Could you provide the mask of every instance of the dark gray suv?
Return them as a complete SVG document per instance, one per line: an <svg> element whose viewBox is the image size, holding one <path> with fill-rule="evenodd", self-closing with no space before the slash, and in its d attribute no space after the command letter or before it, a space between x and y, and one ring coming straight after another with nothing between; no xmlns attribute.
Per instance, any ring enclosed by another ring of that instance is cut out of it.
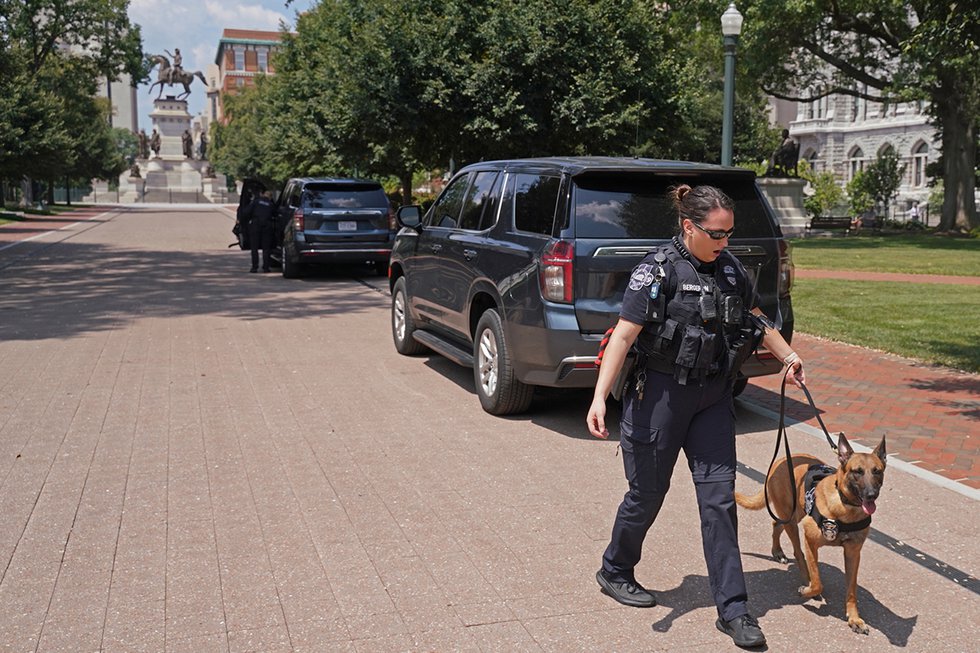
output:
<svg viewBox="0 0 980 653"><path fill-rule="evenodd" d="M601 335L616 322L629 274L648 251L670 238L676 230L676 216L667 198L667 188L678 183L715 185L735 201L736 231L728 246L750 274L762 299L761 309L775 319L787 342L792 338L793 317L789 292L793 270L788 245L750 170L672 161L585 157L494 161L471 165L458 172L423 217L420 207L408 206L398 210L399 231L392 251L389 274L392 297L391 318L394 343L400 354L416 354L428 348L474 370L476 390L484 409L493 414L512 414L528 409L534 386L591 387L597 379L595 360ZM747 377L780 372L781 365L771 353L761 350L744 364L735 392L742 391Z"/></svg>
<svg viewBox="0 0 980 653"><path fill-rule="evenodd" d="M397 226L393 210L380 183L368 180L328 178L295 178L288 181L278 201L276 217L276 233L281 236L281 249L272 256L282 263L282 276L290 278L301 276L309 264L320 262L353 263L371 263L379 274L385 274Z"/></svg>

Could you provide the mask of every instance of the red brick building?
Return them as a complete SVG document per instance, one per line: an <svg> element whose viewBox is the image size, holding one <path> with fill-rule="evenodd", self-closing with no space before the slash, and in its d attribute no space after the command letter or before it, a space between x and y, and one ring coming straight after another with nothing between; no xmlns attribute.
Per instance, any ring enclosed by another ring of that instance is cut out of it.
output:
<svg viewBox="0 0 980 653"><path fill-rule="evenodd" d="M258 75L275 73L275 56L281 46L281 33L277 31L269 31L234 29L224 29L220 39L215 60L216 70L209 66L209 106L207 112L211 120L219 120L223 119L222 95L227 94L236 94L240 88L253 85Z"/></svg>

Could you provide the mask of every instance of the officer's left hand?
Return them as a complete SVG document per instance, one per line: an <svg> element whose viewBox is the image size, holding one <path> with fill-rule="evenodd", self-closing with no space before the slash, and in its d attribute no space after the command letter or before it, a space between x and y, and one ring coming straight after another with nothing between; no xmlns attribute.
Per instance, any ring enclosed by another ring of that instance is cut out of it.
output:
<svg viewBox="0 0 980 653"><path fill-rule="evenodd" d="M787 368L786 374L790 375L797 387L801 387L806 384L805 372L804 372L802 359L797 358L797 359L788 365Z"/></svg>

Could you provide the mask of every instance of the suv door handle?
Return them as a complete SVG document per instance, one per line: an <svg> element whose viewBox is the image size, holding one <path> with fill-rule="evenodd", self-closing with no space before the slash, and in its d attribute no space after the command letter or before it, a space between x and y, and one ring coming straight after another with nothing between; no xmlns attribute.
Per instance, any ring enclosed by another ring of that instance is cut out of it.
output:
<svg viewBox="0 0 980 653"><path fill-rule="evenodd" d="M465 260L470 261L474 259L477 255L477 251L472 249L463 249L463 256Z"/></svg>
<svg viewBox="0 0 980 653"><path fill-rule="evenodd" d="M440 252L442 248L442 244L432 244L431 247L432 252L436 253Z"/></svg>

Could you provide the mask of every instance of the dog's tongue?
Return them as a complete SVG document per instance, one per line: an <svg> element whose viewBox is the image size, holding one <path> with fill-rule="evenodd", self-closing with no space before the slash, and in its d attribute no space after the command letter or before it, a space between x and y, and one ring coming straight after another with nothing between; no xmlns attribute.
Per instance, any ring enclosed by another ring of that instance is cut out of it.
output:
<svg viewBox="0 0 980 653"><path fill-rule="evenodd" d="M876 509L876 505L875 501L871 500L862 502L862 508L867 515L873 515Z"/></svg>

